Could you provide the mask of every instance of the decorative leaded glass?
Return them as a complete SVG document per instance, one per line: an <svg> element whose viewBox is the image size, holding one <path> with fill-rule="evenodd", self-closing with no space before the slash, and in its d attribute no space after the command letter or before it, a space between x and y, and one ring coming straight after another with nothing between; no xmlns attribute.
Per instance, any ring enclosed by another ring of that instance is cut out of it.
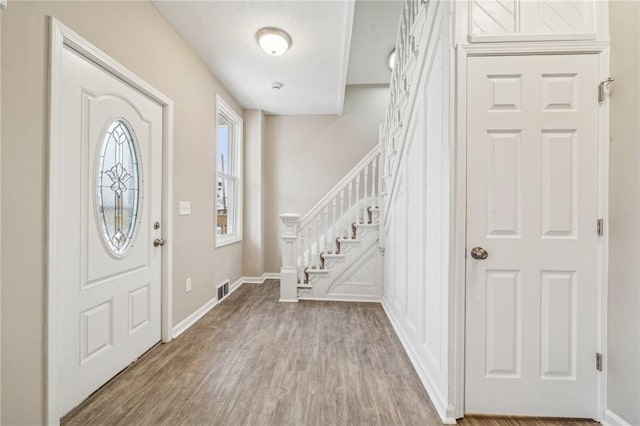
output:
<svg viewBox="0 0 640 426"><path fill-rule="evenodd" d="M105 245L117 256L123 256L132 242L137 222L140 194L139 186L140 182L138 157L135 143L131 132L125 122L121 120L117 120L110 125L104 136L99 152L97 182L97 190L98 216Z"/></svg>

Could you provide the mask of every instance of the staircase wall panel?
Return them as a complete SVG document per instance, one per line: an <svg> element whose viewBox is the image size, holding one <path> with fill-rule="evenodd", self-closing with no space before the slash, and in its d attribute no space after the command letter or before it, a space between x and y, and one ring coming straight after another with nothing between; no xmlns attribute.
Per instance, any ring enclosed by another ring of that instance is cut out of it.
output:
<svg viewBox="0 0 640 426"><path fill-rule="evenodd" d="M540 35L544 34L555 35L573 35L593 33L595 29L593 15L594 0L550 0L540 1L518 0L473 0L469 2L470 14L470 32L472 36L499 36L526 35Z"/></svg>
<svg viewBox="0 0 640 426"><path fill-rule="evenodd" d="M339 276L335 280L329 287L327 294L327 299L360 300L379 300L382 293L382 277L380 273L381 254L378 248L377 239L372 236L368 247L364 248L359 258L355 261Z"/></svg>
<svg viewBox="0 0 640 426"><path fill-rule="evenodd" d="M445 3L432 3L427 10L426 26L433 25L423 30L423 34L432 34L429 42L421 45L413 71L414 79L409 78L410 89L418 91L414 103L407 105L405 111L410 111L409 119L403 123L394 160L398 170L389 181L387 209L385 213L383 242L385 240L384 271L385 275L383 305L443 421L453 421L449 388L448 300L449 276L448 242L449 238L449 167L451 148L449 133L449 95L450 55L448 10Z"/></svg>

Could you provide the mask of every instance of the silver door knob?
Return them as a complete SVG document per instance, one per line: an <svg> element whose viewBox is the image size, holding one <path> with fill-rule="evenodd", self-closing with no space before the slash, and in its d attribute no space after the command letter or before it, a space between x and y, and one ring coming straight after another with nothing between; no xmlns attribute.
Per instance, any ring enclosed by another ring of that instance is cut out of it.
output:
<svg viewBox="0 0 640 426"><path fill-rule="evenodd" d="M154 247L163 246L165 244L165 240L161 238L157 239L155 239L153 243Z"/></svg>
<svg viewBox="0 0 640 426"><path fill-rule="evenodd" d="M480 247L475 247L471 249L471 256L475 259L479 260L483 260L487 258L488 257L488 253L484 248Z"/></svg>

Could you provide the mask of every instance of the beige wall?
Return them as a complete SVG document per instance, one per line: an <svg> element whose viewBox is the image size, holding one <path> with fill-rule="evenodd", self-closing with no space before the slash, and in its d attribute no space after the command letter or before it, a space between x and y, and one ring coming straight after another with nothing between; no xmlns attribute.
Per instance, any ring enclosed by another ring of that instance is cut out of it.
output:
<svg viewBox="0 0 640 426"><path fill-rule="evenodd" d="M279 215L283 213L296 213L304 215L378 143L378 128L383 119L388 100L388 86L348 86L343 116L318 115L314 116L267 116L266 123L266 243L265 264L266 272L279 272L281 265L281 228Z"/></svg>
<svg viewBox="0 0 640 426"><path fill-rule="evenodd" d="M47 107L48 15L54 16L175 101L174 252L174 325L215 296L215 286L228 277L233 283L242 273L242 244L235 244L215 250L213 221L214 209L214 153L216 94L222 94L240 113L242 112L201 62L149 2L13 2L3 14L2 35L2 132L1 175L3 203L2 231L2 319L2 424L42 424L44 414L44 360L46 215ZM177 205L180 200L192 202L192 216L177 216ZM185 293L186 277L193 277L193 291Z"/></svg>
<svg viewBox="0 0 640 426"><path fill-rule="evenodd" d="M244 199L243 258L243 275L247 277L259 277L264 273L265 237L264 219L265 215L265 197L266 193L264 184L265 178L265 116L262 110L246 110L244 117Z"/></svg>
<svg viewBox="0 0 640 426"><path fill-rule="evenodd" d="M616 80L611 86L610 100L611 104L610 117L611 134L610 155L610 249L608 307L608 348L606 366L608 378L607 387L608 408L634 426L640 424L640 224L640 124L640 4L634 1L612 1L610 5L611 63L611 74Z"/></svg>

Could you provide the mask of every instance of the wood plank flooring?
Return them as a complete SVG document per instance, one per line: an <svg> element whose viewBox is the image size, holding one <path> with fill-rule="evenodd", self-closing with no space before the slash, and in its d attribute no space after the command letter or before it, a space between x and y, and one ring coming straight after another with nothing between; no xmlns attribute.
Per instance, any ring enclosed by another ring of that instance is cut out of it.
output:
<svg viewBox="0 0 640 426"><path fill-rule="evenodd" d="M440 421L421 383L381 307L371 303L305 302L295 304L278 302L279 286L277 281L268 281L263 285L245 284L172 343L156 346L132 366L114 379L61 421L63 425L301 425L439 425ZM589 421L471 417L461 422L466 425L572 425L593 424Z"/></svg>

